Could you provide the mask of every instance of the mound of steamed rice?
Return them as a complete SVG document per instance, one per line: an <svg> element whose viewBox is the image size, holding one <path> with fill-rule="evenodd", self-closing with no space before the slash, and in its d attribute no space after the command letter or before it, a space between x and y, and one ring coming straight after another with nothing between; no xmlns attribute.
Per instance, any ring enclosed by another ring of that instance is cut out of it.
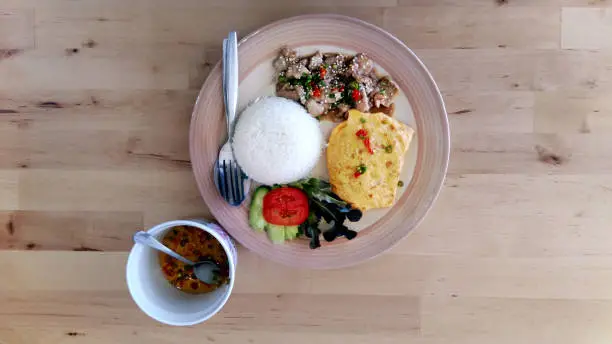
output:
<svg viewBox="0 0 612 344"><path fill-rule="evenodd" d="M253 180L268 185L289 183L308 176L317 163L320 157L323 143L323 136L317 120L307 113L305 109L296 102L281 97L267 97L259 100L248 107L241 113L235 126L232 142L234 155L242 170Z"/></svg>

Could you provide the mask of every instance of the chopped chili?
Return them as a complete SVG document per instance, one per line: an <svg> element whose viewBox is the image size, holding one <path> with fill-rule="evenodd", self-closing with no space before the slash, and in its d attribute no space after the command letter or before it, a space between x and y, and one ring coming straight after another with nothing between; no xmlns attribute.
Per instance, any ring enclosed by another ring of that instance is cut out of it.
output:
<svg viewBox="0 0 612 344"><path fill-rule="evenodd" d="M312 93L314 97L320 97L321 95L321 89L317 87L313 89L313 93Z"/></svg>
<svg viewBox="0 0 612 344"><path fill-rule="evenodd" d="M325 68L321 68L320 71L320 77L323 78L324 78L326 74L326 70Z"/></svg>
<svg viewBox="0 0 612 344"><path fill-rule="evenodd" d="M361 129L356 132L356 136L360 139L364 141L364 144L366 148L370 154L374 154L373 149L372 149L370 140L368 136L369 135L367 130L363 129Z"/></svg>
<svg viewBox="0 0 612 344"><path fill-rule="evenodd" d="M360 129L356 132L356 136L361 139L365 139L368 135L368 131L364 129Z"/></svg>
<svg viewBox="0 0 612 344"><path fill-rule="evenodd" d="M364 144L366 147L366 148L370 154L374 154L374 152L371 146L371 143L369 138L365 138L364 140Z"/></svg>
<svg viewBox="0 0 612 344"><path fill-rule="evenodd" d="M362 97L361 94L358 89L353 89L351 93L351 96L354 101L358 101L361 100Z"/></svg>

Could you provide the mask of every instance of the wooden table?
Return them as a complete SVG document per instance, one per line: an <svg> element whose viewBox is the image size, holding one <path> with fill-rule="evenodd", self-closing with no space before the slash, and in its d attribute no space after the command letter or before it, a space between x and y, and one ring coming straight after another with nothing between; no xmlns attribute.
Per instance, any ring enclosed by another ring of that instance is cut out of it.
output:
<svg viewBox="0 0 612 344"><path fill-rule="evenodd" d="M42 343L176 343L184 339L213 343L418 343L498 343L611 343L612 330L612 2L599 0L312 0L304 2L231 0L0 0L0 344ZM191 111L198 89L220 54L220 41L231 28L244 34L271 21L295 14L333 12L359 17L391 31L413 48L435 75L447 103L452 127L452 154L448 178L440 198L422 225L388 254L355 268L333 271L303 271L281 267L241 249L236 291L222 313L207 323L190 328L174 328L158 324L141 313L129 298L124 279L124 266L132 232L169 219L209 215L197 191L189 163L187 135Z"/></svg>

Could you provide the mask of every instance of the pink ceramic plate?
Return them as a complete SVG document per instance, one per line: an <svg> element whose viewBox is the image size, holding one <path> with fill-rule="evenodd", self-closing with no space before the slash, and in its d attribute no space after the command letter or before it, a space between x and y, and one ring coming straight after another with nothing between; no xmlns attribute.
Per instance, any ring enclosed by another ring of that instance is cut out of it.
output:
<svg viewBox="0 0 612 344"><path fill-rule="evenodd" d="M409 233L423 218L432 205L442 186L447 169L449 154L449 134L448 121L441 95L430 74L417 56L400 41L380 28L356 19L337 15L309 15L285 19L268 25L244 38L239 44L240 76L240 90L239 109L258 96L274 94L274 86L272 62L281 47L286 45L297 50L300 55L320 50L324 52L364 52L376 62L379 75L390 75L402 90L396 101L395 117L416 129L416 136L408 153L401 178L407 186L400 190L396 204L392 208L365 212L364 219L357 223L358 237L350 241L343 238L327 244L323 239L321 249L309 250L308 240L297 240L281 245L272 244L264 234L252 231L248 224L248 198L242 208L231 207L222 199L215 188L212 171L220 144L226 140L226 133L222 94L221 68L220 63L215 66L202 88L193 112L190 136L191 162L200 191L211 212L225 229L239 242L249 249L267 258L291 266L322 269L343 267L356 264L373 257L390 248ZM331 124L324 124L323 132L329 132Z"/></svg>

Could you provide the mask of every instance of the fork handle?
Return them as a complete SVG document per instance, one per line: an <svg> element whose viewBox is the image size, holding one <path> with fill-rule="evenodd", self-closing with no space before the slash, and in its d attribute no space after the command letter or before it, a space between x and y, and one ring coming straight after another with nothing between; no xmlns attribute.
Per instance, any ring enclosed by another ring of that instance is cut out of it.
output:
<svg viewBox="0 0 612 344"><path fill-rule="evenodd" d="M238 96L238 85L239 81L238 72L238 54L237 33L233 30L224 41L223 48L223 93L225 106L225 110L227 123L228 137L230 137L233 129L233 123L236 116L236 112Z"/></svg>

